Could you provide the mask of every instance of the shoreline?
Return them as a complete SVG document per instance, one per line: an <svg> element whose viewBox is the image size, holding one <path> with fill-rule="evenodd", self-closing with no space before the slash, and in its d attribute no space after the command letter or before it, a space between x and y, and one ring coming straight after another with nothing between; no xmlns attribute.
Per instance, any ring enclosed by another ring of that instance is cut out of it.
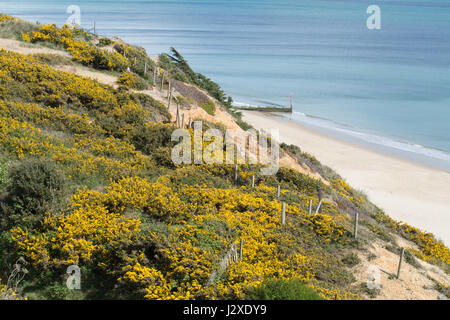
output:
<svg viewBox="0 0 450 320"><path fill-rule="evenodd" d="M450 244L450 198L447 193L450 188L450 172L394 155L389 155L359 144L346 141L337 137L329 135L279 115L270 114L258 111L242 111L243 119L257 129L278 128L280 133L280 142L297 145L304 151L313 155L323 164L333 169L339 174L353 187L366 193L369 199L393 218L407 223L428 232L432 232L437 238L442 240L446 245Z"/></svg>

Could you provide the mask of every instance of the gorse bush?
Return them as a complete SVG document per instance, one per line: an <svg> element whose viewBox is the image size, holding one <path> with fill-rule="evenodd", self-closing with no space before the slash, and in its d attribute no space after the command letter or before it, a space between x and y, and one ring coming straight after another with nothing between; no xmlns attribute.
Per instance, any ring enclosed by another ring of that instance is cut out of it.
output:
<svg viewBox="0 0 450 320"><path fill-rule="evenodd" d="M168 124L164 125L160 124L146 124L144 125L138 126L131 131L130 136L130 140L133 145L139 150L147 154L152 154L156 150L161 147L169 147L175 145L171 141L171 137L172 133L175 129L175 127Z"/></svg>
<svg viewBox="0 0 450 320"><path fill-rule="evenodd" d="M98 69L120 71L124 71L129 65L128 59L116 52L112 52L100 49L89 43L85 40L90 36L85 32L78 29L72 29L65 25L61 28L56 27L53 23L53 25L44 25L37 31L22 34L23 39L28 42L48 42L60 45L66 50L71 53L74 59L84 64Z"/></svg>
<svg viewBox="0 0 450 320"><path fill-rule="evenodd" d="M17 18L4 14L0 13L0 23L6 22L9 21L13 21L17 19Z"/></svg>
<svg viewBox="0 0 450 320"><path fill-rule="evenodd" d="M117 104L116 98L111 90L106 86L94 81L71 74L57 71L43 64L36 63L34 59L25 57L21 55L1 50L0 55L0 81L3 85L0 91L0 97L24 101L39 102L52 107L57 107L67 105L83 107L90 109L96 109L102 111L108 111Z"/></svg>
<svg viewBox="0 0 450 320"><path fill-rule="evenodd" d="M7 198L5 202L9 209L3 208L4 214L8 214L8 217L2 217L6 221L6 225L13 226L19 225L32 226L42 219L43 215L61 201L65 194L66 188L66 179L59 169L51 160L45 159L32 159L23 161L16 165L11 167L9 174L9 183L7 187Z"/></svg>
<svg viewBox="0 0 450 320"><path fill-rule="evenodd" d="M143 90L147 88L147 85L145 81L138 76L131 72L125 72L121 74L120 74L118 79L118 83L125 86L138 90Z"/></svg>
<svg viewBox="0 0 450 320"><path fill-rule="evenodd" d="M135 287L134 291L145 290L145 297L149 299L183 299L225 297L244 298L246 289L259 285L263 279L280 276L287 279L297 279L308 282L314 279L316 260L313 254L303 250L297 242L313 236L314 232L305 227L303 236L278 241L281 231L277 213L282 209L280 203L257 193L253 195L237 189L220 189L174 184L168 174L152 183L146 179L135 177L125 178L111 184L102 192L87 189L81 190L72 198L69 212L64 215L52 215L44 220L43 229L26 230L22 228L12 229L13 239L20 251L37 266L79 263L86 265L100 265L118 276L117 281L128 288ZM245 257L243 262L231 265L221 277L221 282L209 284L208 279L219 260L238 236L245 238ZM123 215L131 210L140 210L146 219L161 221L169 225L164 233L144 232L143 220ZM306 212L296 206L289 206L287 212L291 219L301 222ZM198 171L194 167L176 169L183 172ZM317 247L321 260L328 254ZM260 187L274 195L276 188ZM324 233L319 233L325 239L329 236ZM134 251L126 251L131 244ZM329 297L328 293L323 293L322 297ZM152 258L156 254L159 258Z"/></svg>
<svg viewBox="0 0 450 320"><path fill-rule="evenodd" d="M173 168L172 169L176 167L172 159L171 154L171 148L167 147L162 147L155 149L155 150L152 154L153 158L155 161L157 165L169 168Z"/></svg>
<svg viewBox="0 0 450 320"><path fill-rule="evenodd" d="M144 48L130 45L123 43L116 42L114 45L114 49L120 54L124 56L128 59L131 71L135 73L148 81L151 81L151 76L156 67L155 63L147 54Z"/></svg>
<svg viewBox="0 0 450 320"><path fill-rule="evenodd" d="M285 183L286 185L291 186L297 190L305 193L309 195L317 194L316 193L319 187L324 188L326 186L319 184L321 183L317 180L305 175L303 175L295 171L284 168L280 168L277 174L277 178L281 181Z"/></svg>
<svg viewBox="0 0 450 320"><path fill-rule="evenodd" d="M101 46L107 46L112 44L114 42L111 39L102 37L102 38L99 39L98 45Z"/></svg>
<svg viewBox="0 0 450 320"><path fill-rule="evenodd" d="M167 109L151 97L141 94L131 94L119 91L90 79L86 79L72 74L57 71L30 58L17 54L4 51L0 51L0 84L0 97L4 100L0 102L0 110L3 114L18 117L23 121L32 121L51 126L59 130L65 130L69 129L76 133L105 133L123 138L132 127L138 124L142 124L146 121L160 121L165 122L171 119ZM34 104L22 104L28 102ZM45 106L37 105L36 102Z"/></svg>
<svg viewBox="0 0 450 320"><path fill-rule="evenodd" d="M410 249L417 257L425 261L438 264L438 263L442 263L448 266L450 265L450 249L441 241L435 238L433 234L425 232L417 228L411 226L403 222L397 222L379 210L373 215L374 219L402 235L402 236L418 245L419 249L420 250Z"/></svg>

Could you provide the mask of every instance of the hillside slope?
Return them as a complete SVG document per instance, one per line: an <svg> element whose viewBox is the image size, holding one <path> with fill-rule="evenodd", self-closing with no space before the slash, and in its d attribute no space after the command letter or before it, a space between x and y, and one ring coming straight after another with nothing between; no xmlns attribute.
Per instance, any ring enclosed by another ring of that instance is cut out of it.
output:
<svg viewBox="0 0 450 320"><path fill-rule="evenodd" d="M175 166L170 158L171 134L176 128L177 104L180 118L184 115L185 126L195 119L202 119L205 128L229 128L243 130L249 127L227 107L229 101L215 83L201 75L194 73L178 53L151 58L142 48L131 46L118 39L105 39L80 30L35 25L7 16L0 16L0 35L14 39L0 39L0 197L0 278L6 281L14 269L18 276L0 288L0 296L10 298L12 289L20 297L35 299L237 299L256 298L274 279L291 286L293 280L324 299L436 299L448 295L450 250L432 236L403 223L395 222L345 183L340 176L294 146L282 145L282 167L275 176L259 176L259 167L247 164L239 166L237 180L234 165L207 165ZM75 264L81 268L81 290L66 289L67 267ZM371 264L379 269L381 288L371 290L366 285L371 276L367 272ZM401 279L395 279L397 258L401 247L407 249ZM353 235L353 219L358 212L360 226L357 239ZM286 224L281 224L282 202L286 202ZM309 214L311 203L314 210L321 200L322 204L318 214ZM302 299L306 296L299 294L289 298ZM250 186L254 174L255 186Z"/></svg>

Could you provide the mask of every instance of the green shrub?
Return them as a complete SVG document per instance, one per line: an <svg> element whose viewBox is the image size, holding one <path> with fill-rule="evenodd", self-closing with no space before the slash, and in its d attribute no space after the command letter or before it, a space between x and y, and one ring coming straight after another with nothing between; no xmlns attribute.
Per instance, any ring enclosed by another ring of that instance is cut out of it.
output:
<svg viewBox="0 0 450 320"><path fill-rule="evenodd" d="M44 297L42 297L42 298L50 300L79 300L83 299L82 292L79 290L72 290L68 289L65 282L61 281L62 282L53 282L53 284L47 286L46 290L42 293L44 293Z"/></svg>
<svg viewBox="0 0 450 320"><path fill-rule="evenodd" d="M121 55L116 52L110 52L96 48L92 50L92 65L95 69L104 70L111 70L120 72L125 70L128 66L128 61ZM83 63L88 65L90 63Z"/></svg>
<svg viewBox="0 0 450 320"><path fill-rule="evenodd" d="M297 280L271 280L267 281L264 281L260 287L250 289L247 293L246 299L251 300L324 300L314 290L308 287L303 283Z"/></svg>
<svg viewBox="0 0 450 320"><path fill-rule="evenodd" d="M160 102L155 99L149 95L140 93L131 93L130 96L131 100L140 106L145 110L150 112L150 120L154 122L158 122L167 123L171 121L171 116L167 108Z"/></svg>
<svg viewBox="0 0 450 320"><path fill-rule="evenodd" d="M295 188L298 192L302 192L308 195L315 195L318 190L326 189L326 186L322 184L318 181L306 175L304 175L294 170L285 168L280 168L276 175L279 181L285 184L287 184L286 188L291 190Z"/></svg>
<svg viewBox="0 0 450 320"><path fill-rule="evenodd" d="M47 296L49 300L65 300L70 291L69 290L69 289L62 284L58 283L54 283L48 287L46 291L46 296Z"/></svg>
<svg viewBox="0 0 450 320"><path fill-rule="evenodd" d="M141 151L147 154L152 154L161 147L171 147L175 144L171 141L171 137L174 127L166 125L154 124L156 125L141 125L132 130L130 136L131 136L130 140L137 150Z"/></svg>
<svg viewBox="0 0 450 320"><path fill-rule="evenodd" d="M342 259L342 262L347 265L352 267L360 263L361 261L358 256L354 253L350 253Z"/></svg>
<svg viewBox="0 0 450 320"><path fill-rule="evenodd" d="M242 118L239 118L235 119L237 125L242 129L246 131L254 128L253 127L253 126L242 120Z"/></svg>
<svg viewBox="0 0 450 320"><path fill-rule="evenodd" d="M142 47L137 46L133 46L126 44L116 42L114 45L114 49L121 55L126 56L127 61L128 60L131 71L139 75L149 81L151 81L152 76L152 72L155 68L155 64L153 60L147 55L146 50Z"/></svg>
<svg viewBox="0 0 450 320"><path fill-rule="evenodd" d="M18 225L27 226L33 226L36 222L40 221L45 213L55 206L61 201L66 189L66 180L55 163L45 159L27 159L16 165L12 166L8 175L9 182L7 186L7 197L5 203L2 207L2 223L10 227Z"/></svg>
<svg viewBox="0 0 450 320"><path fill-rule="evenodd" d="M221 87L215 82L203 75L199 73L194 72L191 68L188 63L180 53L176 49L172 47L170 50L170 54L163 54L159 56L159 63L164 69L169 71L172 75L178 79L183 79L184 82L189 82L196 85L201 88L205 90L213 97L218 100L221 104L228 105L233 101L227 97ZM189 81L185 81L186 78Z"/></svg>
<svg viewBox="0 0 450 320"><path fill-rule="evenodd" d="M394 239L392 235L388 233L388 231L384 228L377 225L373 224L369 222L366 222L366 224L369 230L373 232L379 238L387 242L392 242Z"/></svg>
<svg viewBox="0 0 450 320"><path fill-rule="evenodd" d="M212 102L205 103L200 106L208 113L208 114L213 115L215 114L215 110L216 108L214 102L210 101Z"/></svg>
<svg viewBox="0 0 450 320"><path fill-rule="evenodd" d="M7 174L7 166L1 155L0 156L0 194L3 193L5 187L8 179Z"/></svg>
<svg viewBox="0 0 450 320"><path fill-rule="evenodd" d="M101 47L111 45L113 41L108 38L102 37L104 38L100 38L98 43L97 45Z"/></svg>
<svg viewBox="0 0 450 320"><path fill-rule="evenodd" d="M157 149L153 153L152 155L158 166L161 166L169 168L175 168L175 165L171 157L171 149L167 147L161 147Z"/></svg>

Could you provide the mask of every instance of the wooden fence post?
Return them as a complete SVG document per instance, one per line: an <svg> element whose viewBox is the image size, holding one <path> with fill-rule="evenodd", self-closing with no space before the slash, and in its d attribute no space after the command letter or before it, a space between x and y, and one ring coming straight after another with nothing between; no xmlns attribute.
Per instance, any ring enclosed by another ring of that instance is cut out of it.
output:
<svg viewBox="0 0 450 320"><path fill-rule="evenodd" d="M323 199L322 201L321 199L316 210L314 214L318 214L322 204Z"/></svg>
<svg viewBox="0 0 450 320"><path fill-rule="evenodd" d="M176 118L176 124L178 128L180 125L180 118L179 107L179 103L177 103Z"/></svg>
<svg viewBox="0 0 450 320"><path fill-rule="evenodd" d="M162 75L161 86L161 92L163 89L163 87L165 74L164 71Z"/></svg>
<svg viewBox="0 0 450 320"><path fill-rule="evenodd" d="M171 92L171 83L170 81L168 85L167 98L168 98Z"/></svg>
<svg viewBox="0 0 450 320"><path fill-rule="evenodd" d="M252 175L252 188L256 187L255 186L255 175Z"/></svg>
<svg viewBox="0 0 450 320"><path fill-rule="evenodd" d="M354 229L354 238L357 238L358 234L358 224L359 214L357 211L355 214Z"/></svg>
<svg viewBox="0 0 450 320"><path fill-rule="evenodd" d="M278 184L277 193L277 198L280 198L280 194L281 190L280 188L280 184Z"/></svg>
<svg viewBox="0 0 450 320"><path fill-rule="evenodd" d="M282 213L281 222L283 226L285 224L286 216L286 204L284 201L282 204Z"/></svg>
<svg viewBox="0 0 450 320"><path fill-rule="evenodd" d="M243 253L243 247L244 241L242 238L240 241L240 260L242 263Z"/></svg>
<svg viewBox="0 0 450 320"><path fill-rule="evenodd" d="M172 92L170 92L168 99L168 110L170 108L172 97Z"/></svg>
<svg viewBox="0 0 450 320"><path fill-rule="evenodd" d="M397 279L401 278L400 277L402 263L404 256L405 249L403 248L402 248L400 256L399 264L398 266Z"/></svg>
<svg viewBox="0 0 450 320"><path fill-rule="evenodd" d="M237 181L238 177L238 165L236 165L235 168L235 181Z"/></svg>
<svg viewBox="0 0 450 320"><path fill-rule="evenodd" d="M309 215L313 214L312 213L312 199L310 199L309 208Z"/></svg>
<svg viewBox="0 0 450 320"><path fill-rule="evenodd" d="M145 62L144 67L144 75L148 74L147 73L147 62Z"/></svg>

